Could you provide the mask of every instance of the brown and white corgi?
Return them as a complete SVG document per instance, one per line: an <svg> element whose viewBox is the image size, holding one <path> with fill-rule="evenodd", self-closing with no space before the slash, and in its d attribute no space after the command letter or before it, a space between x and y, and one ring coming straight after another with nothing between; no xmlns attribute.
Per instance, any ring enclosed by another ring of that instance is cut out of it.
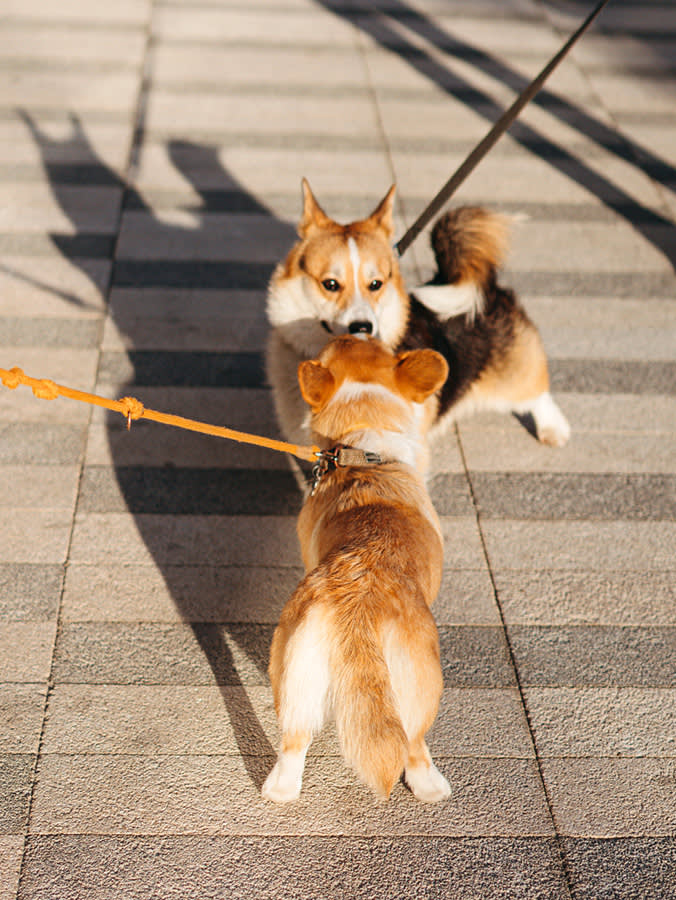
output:
<svg viewBox="0 0 676 900"><path fill-rule="evenodd" d="M263 797L278 802L294 801L300 793L306 753L312 739L332 711L344 758L379 797L387 798L402 773L416 798L433 803L449 795L449 784L433 763L424 738L437 713L442 687L438 634L430 608L440 588L443 542L438 519L419 472L425 467L425 400L439 389L447 377L447 365L440 353L427 349L394 354L373 338L346 336L332 340L316 359L299 364L300 393L310 407L312 435L322 448L354 448L379 455L379 464L340 466L324 473L305 502L297 524L306 575L283 610L272 641L269 671L282 736L278 759L262 788Z"/></svg>
<svg viewBox="0 0 676 900"><path fill-rule="evenodd" d="M498 410L532 418L536 437L545 444L561 446L569 439L570 427L550 393L547 362L540 335L511 290L499 286L496 272L505 255L507 242L506 218L477 207L461 207L440 217L431 233L437 264L436 277L408 295L392 245L394 185L369 218L342 225L327 217L304 179L304 202L298 241L274 271L268 290L267 313L271 328L267 356L267 370L280 426L288 439L303 443L309 438L309 419L295 378L299 361L315 358L332 334L365 333L376 337L392 350L431 348L443 353L450 370L437 402L437 421L452 421L462 415L481 410Z"/></svg>

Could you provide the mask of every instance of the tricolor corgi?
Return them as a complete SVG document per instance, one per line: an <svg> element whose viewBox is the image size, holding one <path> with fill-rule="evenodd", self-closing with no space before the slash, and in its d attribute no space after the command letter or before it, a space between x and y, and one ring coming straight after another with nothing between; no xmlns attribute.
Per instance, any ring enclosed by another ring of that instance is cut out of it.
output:
<svg viewBox="0 0 676 900"><path fill-rule="evenodd" d="M295 378L299 361L315 358L332 335L362 332L376 337L392 350L431 348L443 353L450 371L436 404L435 421L453 421L461 415L484 409L511 412L531 419L537 438L547 445L563 446L571 435L568 423L550 394L547 362L540 335L511 290L499 286L496 272L507 250L507 219L477 207L461 207L440 217L431 234L438 269L434 280L408 295L392 245L394 185L368 218L343 225L329 218L318 204L307 181L303 180L303 213L298 229L300 239L273 272L268 292L267 313L271 328L267 356L267 370L280 426L289 440L307 444L310 422Z"/></svg>
<svg viewBox="0 0 676 900"><path fill-rule="evenodd" d="M433 803L450 795L449 784L433 763L424 738L436 716L442 689L438 634L430 608L440 588L443 546L439 522L420 473L425 468L425 400L439 390L447 378L447 364L440 354L428 348L394 354L374 339L347 336L332 340L315 360L301 362L298 373L301 395L310 407L312 437L334 460L341 449L353 456L344 466L330 467L319 477L299 516L298 531L306 575L283 610L272 640L269 670L282 739L277 761L262 787L263 797L280 803L296 799L300 795L306 752L330 712L335 716L339 740L345 759L378 797L387 798L402 773L415 797Z"/></svg>

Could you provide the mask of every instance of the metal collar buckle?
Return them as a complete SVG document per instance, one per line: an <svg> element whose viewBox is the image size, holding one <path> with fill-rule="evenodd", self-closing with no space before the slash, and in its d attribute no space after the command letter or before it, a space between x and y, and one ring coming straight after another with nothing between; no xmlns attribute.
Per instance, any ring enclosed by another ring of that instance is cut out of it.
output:
<svg viewBox="0 0 676 900"><path fill-rule="evenodd" d="M316 453L317 461L312 470L313 481L310 494L313 496L324 474L337 468L352 466L365 466L382 464L382 460L379 454L372 452L350 447L336 447Z"/></svg>

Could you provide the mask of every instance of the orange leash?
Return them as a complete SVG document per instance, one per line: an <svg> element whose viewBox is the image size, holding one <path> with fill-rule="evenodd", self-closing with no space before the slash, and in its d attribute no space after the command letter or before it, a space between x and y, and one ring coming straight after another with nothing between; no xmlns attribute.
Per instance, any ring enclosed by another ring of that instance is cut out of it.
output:
<svg viewBox="0 0 676 900"><path fill-rule="evenodd" d="M48 379L36 379L26 375L20 368L15 367L10 370L0 369L0 379L7 388L14 389L21 384L31 387L35 396L41 399L55 399L60 396L102 407L122 414L126 418L129 429L133 420L143 418L163 424L205 434L264 447L286 453L311 462L316 462L322 454L318 447L298 445L250 434L181 417L145 408L137 398L125 397L116 401L60 385Z"/></svg>

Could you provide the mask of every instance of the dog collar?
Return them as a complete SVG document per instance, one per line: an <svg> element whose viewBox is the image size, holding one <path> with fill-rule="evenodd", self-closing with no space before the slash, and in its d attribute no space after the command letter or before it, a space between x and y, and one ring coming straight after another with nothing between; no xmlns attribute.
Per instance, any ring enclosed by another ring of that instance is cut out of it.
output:
<svg viewBox="0 0 676 900"><path fill-rule="evenodd" d="M383 460L380 455L374 452L341 445L316 453L317 461L312 471L313 481L310 495L314 494L322 478L325 474L338 468L354 466L369 466L382 464Z"/></svg>

